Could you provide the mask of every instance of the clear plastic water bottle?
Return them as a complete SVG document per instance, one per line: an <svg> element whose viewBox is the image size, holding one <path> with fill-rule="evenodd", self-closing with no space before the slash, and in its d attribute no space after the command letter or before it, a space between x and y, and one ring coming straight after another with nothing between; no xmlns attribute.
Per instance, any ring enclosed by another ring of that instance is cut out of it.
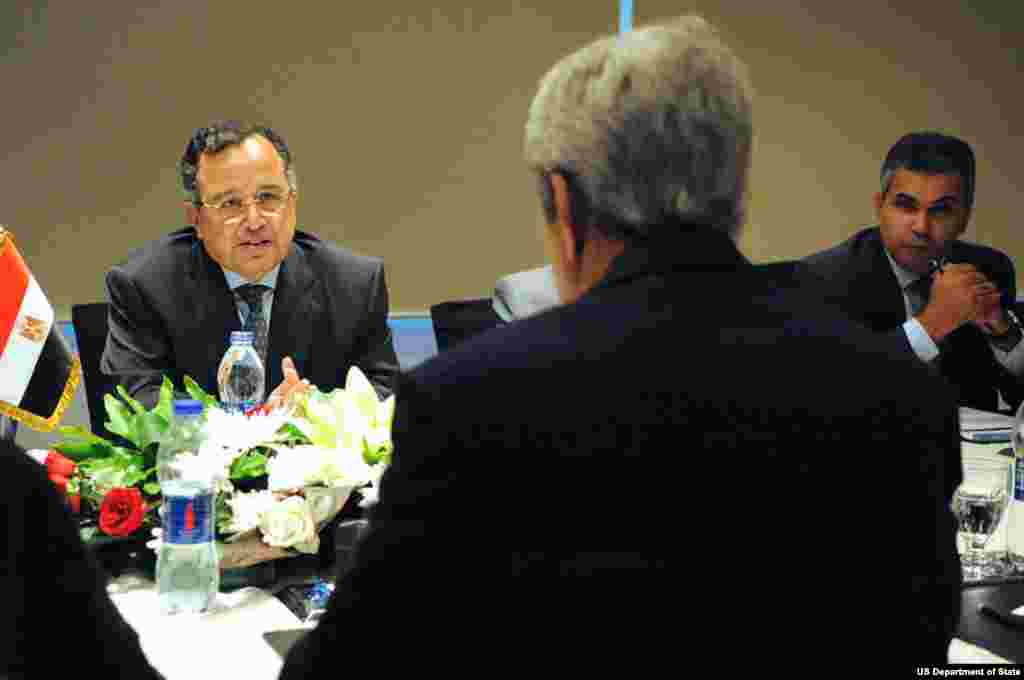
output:
<svg viewBox="0 0 1024 680"><path fill-rule="evenodd" d="M218 371L218 390L222 408L229 412L246 412L262 404L264 398L265 382L265 371L261 360L253 345L254 333L246 331L233 331L230 335L230 345L221 361Z"/></svg>
<svg viewBox="0 0 1024 680"><path fill-rule="evenodd" d="M163 497L161 509L163 532L156 567L156 574L159 608L162 613L203 612L211 606L219 589L220 574L215 542L215 471L197 455L205 438L205 422L202 403L194 400L177 400L174 404L175 419L159 446L157 456L157 473Z"/></svg>

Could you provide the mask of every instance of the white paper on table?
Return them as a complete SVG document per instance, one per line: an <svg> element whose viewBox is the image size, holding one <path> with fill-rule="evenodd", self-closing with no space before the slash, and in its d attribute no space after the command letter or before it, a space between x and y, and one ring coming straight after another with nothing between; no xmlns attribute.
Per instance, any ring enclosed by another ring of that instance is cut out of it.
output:
<svg viewBox="0 0 1024 680"><path fill-rule="evenodd" d="M108 590L119 611L139 635L141 647L151 664L169 680L203 677L217 678L276 679L284 662L263 637L265 631L298 627L300 621L285 605L270 594L257 588L245 588L229 593L219 593L212 609L204 614L163 615L159 613L155 585L146 579L127 577L114 581Z"/></svg>
<svg viewBox="0 0 1024 680"><path fill-rule="evenodd" d="M964 641L957 638L953 638L949 647L948 654L948 661L952 664L968 664L972 663L985 664L1010 664L1013 663L987 650Z"/></svg>
<svg viewBox="0 0 1024 680"><path fill-rule="evenodd" d="M976 432L997 432L1006 434L1005 441L1009 441L1015 422L1015 416L994 412L980 410L967 407L959 407L959 414L961 429L965 435Z"/></svg>

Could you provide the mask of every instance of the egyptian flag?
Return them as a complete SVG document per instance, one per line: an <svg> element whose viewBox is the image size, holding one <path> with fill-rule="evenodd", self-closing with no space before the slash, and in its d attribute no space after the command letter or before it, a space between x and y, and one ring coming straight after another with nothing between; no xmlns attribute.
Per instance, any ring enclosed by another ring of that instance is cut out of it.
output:
<svg viewBox="0 0 1024 680"><path fill-rule="evenodd" d="M56 427L70 404L81 378L79 358L73 355L55 323L53 309L15 247L12 234L0 226L0 414L14 419L35 430L50 431Z"/></svg>

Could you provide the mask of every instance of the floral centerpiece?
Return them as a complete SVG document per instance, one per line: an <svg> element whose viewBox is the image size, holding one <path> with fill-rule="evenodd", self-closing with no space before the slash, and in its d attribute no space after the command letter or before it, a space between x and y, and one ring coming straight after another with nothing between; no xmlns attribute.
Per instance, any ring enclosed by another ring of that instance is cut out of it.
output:
<svg viewBox="0 0 1024 680"><path fill-rule="evenodd" d="M393 396L381 401L363 373L355 366L348 372L345 387L324 393L314 389L298 397L287 409L232 414L221 409L218 400L185 376L185 392L204 404L207 438L197 455L213 468L217 481L217 538L223 541L221 567L238 567L299 553L316 553L319 547L319 529L338 514L353 490L362 495L364 506L375 501L380 478L392 454L391 427L395 404ZM64 438L44 459L52 482L66 495L70 508L82 516L84 541L148 536L159 524L160 489L156 473L156 457L160 439L172 423L174 387L165 376L157 405L149 411L120 388L104 397L108 430L122 441L110 441L78 427L61 427Z"/></svg>

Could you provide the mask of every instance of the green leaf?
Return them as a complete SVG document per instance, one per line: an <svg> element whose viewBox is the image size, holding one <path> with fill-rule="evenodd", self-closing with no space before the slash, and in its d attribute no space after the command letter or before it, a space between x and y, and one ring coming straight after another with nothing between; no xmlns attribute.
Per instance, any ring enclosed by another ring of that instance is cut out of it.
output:
<svg viewBox="0 0 1024 680"><path fill-rule="evenodd" d="M132 412L127 406L110 393L103 397L108 417L108 421L104 424L110 432L120 435L139 448L139 435L136 429Z"/></svg>
<svg viewBox="0 0 1024 680"><path fill-rule="evenodd" d="M142 489L145 494L150 495L157 495L161 493L161 488L159 482L148 482L143 485Z"/></svg>
<svg viewBox="0 0 1024 680"><path fill-rule="evenodd" d="M84 428L75 426L60 426L59 431L65 438L51 447L62 453L73 460L79 461L91 458L109 456L113 451L113 444L93 434Z"/></svg>
<svg viewBox="0 0 1024 680"><path fill-rule="evenodd" d="M155 410L150 412L145 412L135 416L133 426L137 434L137 439L136 444L140 450L144 451L153 444L158 444L169 428L169 422L159 413Z"/></svg>
<svg viewBox="0 0 1024 680"><path fill-rule="evenodd" d="M306 445L311 443L308 437L300 429L290 422L284 424L281 428L275 435L273 441L277 443L286 443L293 446Z"/></svg>
<svg viewBox="0 0 1024 680"><path fill-rule="evenodd" d="M229 475L230 479L235 479L257 477L267 474L266 464L268 459L267 455L255 449L235 459L230 468Z"/></svg>
<svg viewBox="0 0 1024 680"><path fill-rule="evenodd" d="M173 416L174 386L170 379L165 375L161 385L158 402L155 408L155 412L162 416L168 424L173 422Z"/></svg>
<svg viewBox="0 0 1024 680"><path fill-rule="evenodd" d="M118 384L116 387L116 391L123 401L128 404L135 413L138 414L146 413L145 407L139 402L132 397L122 385Z"/></svg>
<svg viewBox="0 0 1024 680"><path fill-rule="evenodd" d="M111 488L118 487L129 487L135 485L147 476L143 468L141 454L123 449L115 449L114 453L106 458L96 459L84 462L80 466L82 472L88 476L97 493L101 495Z"/></svg>
<svg viewBox="0 0 1024 680"><path fill-rule="evenodd" d="M216 516L217 532L222 535L228 533L233 519L233 514L230 506L228 502L228 494L216 494Z"/></svg>
<svg viewBox="0 0 1024 680"><path fill-rule="evenodd" d="M92 526L88 527L84 527L80 529L80 535L83 542L87 543L93 539L99 531L98 528L99 527Z"/></svg>
<svg viewBox="0 0 1024 680"><path fill-rule="evenodd" d="M203 390L195 381L191 376L185 375L183 380L186 391L191 397L203 403L204 408L215 407L219 406L219 402L217 398Z"/></svg>

